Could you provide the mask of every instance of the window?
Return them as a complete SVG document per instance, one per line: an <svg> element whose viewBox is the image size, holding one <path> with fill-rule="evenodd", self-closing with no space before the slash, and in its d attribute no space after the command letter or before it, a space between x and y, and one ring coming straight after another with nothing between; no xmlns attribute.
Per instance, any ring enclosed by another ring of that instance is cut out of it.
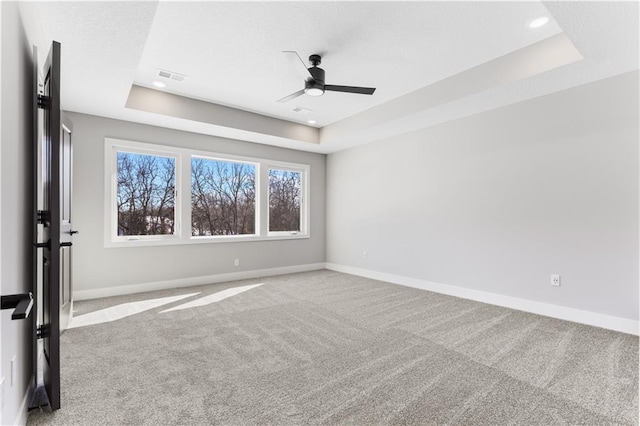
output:
<svg viewBox="0 0 640 426"><path fill-rule="evenodd" d="M198 157L193 157L191 161L191 236L241 235L248 234L255 234L255 177L256 165L248 163L234 162Z"/></svg>
<svg viewBox="0 0 640 426"><path fill-rule="evenodd" d="M175 158L124 152L117 152L117 201L118 235L123 236L158 235L172 235L175 231Z"/></svg>
<svg viewBox="0 0 640 426"><path fill-rule="evenodd" d="M105 246L110 247L250 241L277 239L309 238L308 186L310 169L308 165L289 163L106 138L105 143Z"/></svg>
<svg viewBox="0 0 640 426"><path fill-rule="evenodd" d="M175 208L176 157L136 152L118 151L116 155L116 228L116 236L133 239L151 235L155 236L174 235L176 231L175 224L176 215Z"/></svg>
<svg viewBox="0 0 640 426"><path fill-rule="evenodd" d="M301 212L302 172L290 170L270 169L269 174L269 233L280 232L296 233L301 231Z"/></svg>

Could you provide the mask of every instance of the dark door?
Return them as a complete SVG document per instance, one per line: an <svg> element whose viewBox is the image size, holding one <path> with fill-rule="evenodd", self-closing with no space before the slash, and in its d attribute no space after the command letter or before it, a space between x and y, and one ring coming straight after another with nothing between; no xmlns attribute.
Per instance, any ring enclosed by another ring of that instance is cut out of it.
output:
<svg viewBox="0 0 640 426"><path fill-rule="evenodd" d="M61 125L60 98L60 44L54 41L43 69L43 93L39 98L39 104L42 110L42 136L40 152L41 162L41 178L38 190L42 195L38 207L38 251L36 257L41 264L41 296L38 300L41 316L39 329L44 353L44 362L39 363L43 373L44 384L51 409L56 410L60 408L60 329L61 291L60 279L61 271Z"/></svg>

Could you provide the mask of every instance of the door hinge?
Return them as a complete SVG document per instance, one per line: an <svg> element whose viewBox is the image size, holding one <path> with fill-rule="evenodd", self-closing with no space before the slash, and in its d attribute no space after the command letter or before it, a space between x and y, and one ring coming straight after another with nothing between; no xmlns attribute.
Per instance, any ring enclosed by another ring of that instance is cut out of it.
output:
<svg viewBox="0 0 640 426"><path fill-rule="evenodd" d="M50 218L50 211L46 210L38 210L37 213L37 222L46 226L47 222L49 222Z"/></svg>
<svg viewBox="0 0 640 426"><path fill-rule="evenodd" d="M37 327L36 331L36 335L37 339L41 339L45 338L49 336L49 326L50 325L47 324Z"/></svg>
<svg viewBox="0 0 640 426"><path fill-rule="evenodd" d="M32 245L36 248L46 248L50 251L52 247L51 244L51 239L49 239L45 242L39 243L35 243ZM60 242L58 247L71 247L73 243L71 242Z"/></svg>
<svg viewBox="0 0 640 426"><path fill-rule="evenodd" d="M46 248L49 250L51 250L51 239L48 239L46 242L42 243L35 243L33 244L35 248Z"/></svg>
<svg viewBox="0 0 640 426"><path fill-rule="evenodd" d="M47 96L38 94L37 99L37 107L40 109L47 109L49 108L50 98Z"/></svg>

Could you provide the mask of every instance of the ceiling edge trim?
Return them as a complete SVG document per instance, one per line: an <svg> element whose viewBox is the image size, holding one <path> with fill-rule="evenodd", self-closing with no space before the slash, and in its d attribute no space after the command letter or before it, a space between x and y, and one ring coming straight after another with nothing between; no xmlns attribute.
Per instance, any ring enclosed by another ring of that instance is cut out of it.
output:
<svg viewBox="0 0 640 426"><path fill-rule="evenodd" d="M221 105L155 90L133 84L131 88L125 106L126 108L194 121L262 135L315 144L319 144L319 132L317 128Z"/></svg>

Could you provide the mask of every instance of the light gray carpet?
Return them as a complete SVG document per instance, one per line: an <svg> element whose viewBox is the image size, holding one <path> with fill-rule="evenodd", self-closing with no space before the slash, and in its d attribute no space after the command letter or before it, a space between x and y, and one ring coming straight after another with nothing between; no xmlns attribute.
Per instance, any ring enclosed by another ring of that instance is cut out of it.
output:
<svg viewBox="0 0 640 426"><path fill-rule="evenodd" d="M573 425L638 424L638 337L329 271L321 271L268 278L102 299L76 303L76 316L123 303L201 291L204 295L239 286L262 282L266 284L205 307L158 314L163 310L203 296L197 296L120 320L68 330L62 335L62 409L54 413L31 412L28 424L130 425L213 424L227 425L388 424L441 425Z"/></svg>

